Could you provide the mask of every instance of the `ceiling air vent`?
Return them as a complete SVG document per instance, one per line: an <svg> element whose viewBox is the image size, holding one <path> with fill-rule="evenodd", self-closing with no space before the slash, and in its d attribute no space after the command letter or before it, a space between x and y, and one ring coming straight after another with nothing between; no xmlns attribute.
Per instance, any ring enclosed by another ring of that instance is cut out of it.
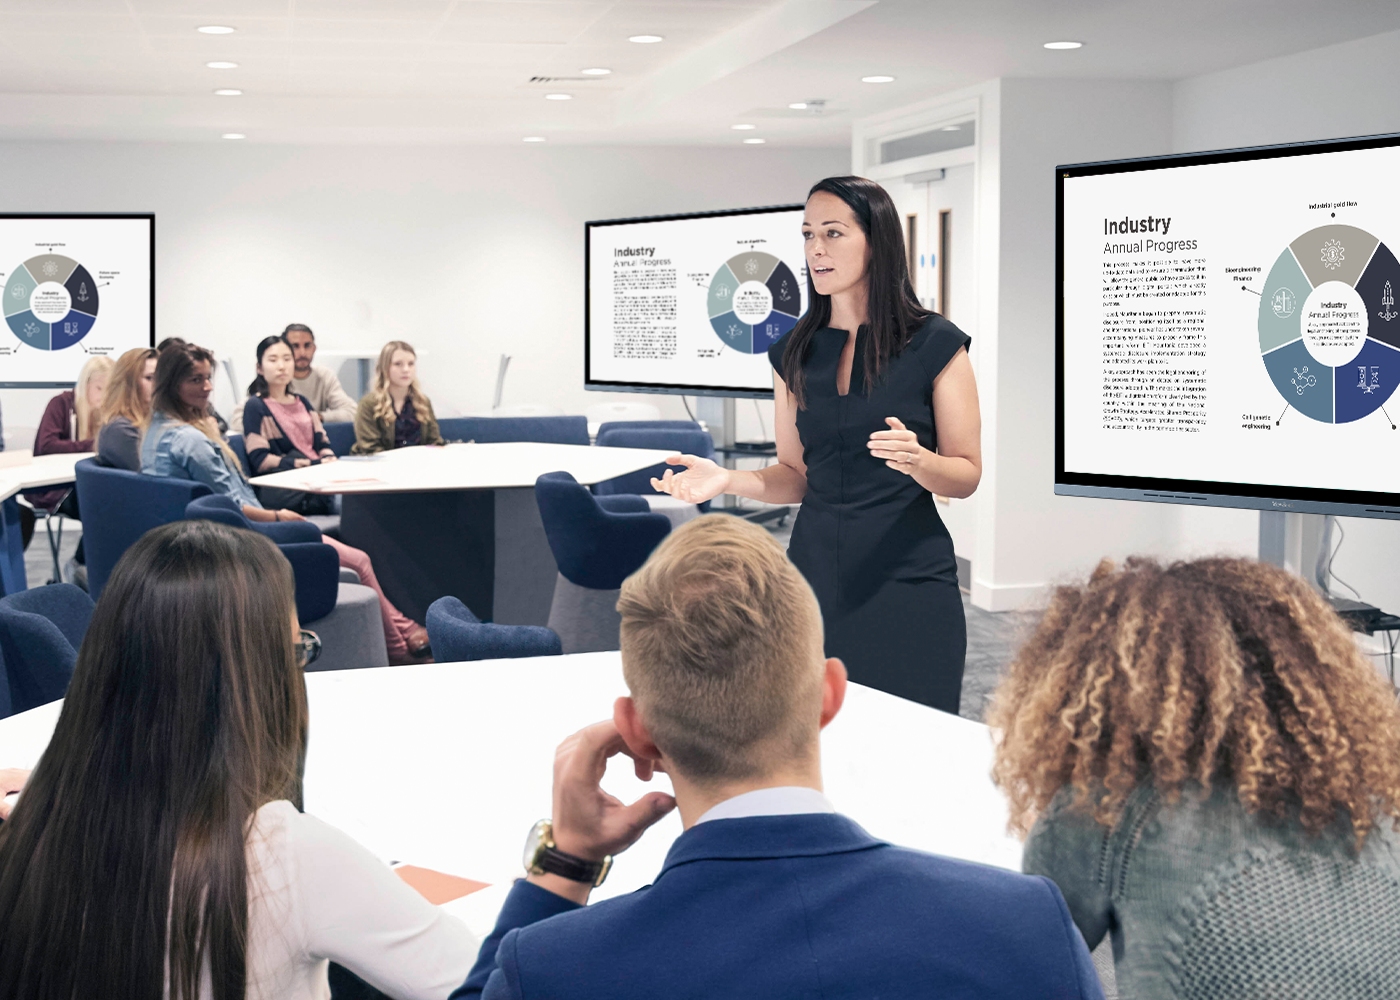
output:
<svg viewBox="0 0 1400 1000"><path fill-rule="evenodd" d="M879 143L879 163L885 164L920 156L971 146L975 143L975 122L970 119Z"/></svg>

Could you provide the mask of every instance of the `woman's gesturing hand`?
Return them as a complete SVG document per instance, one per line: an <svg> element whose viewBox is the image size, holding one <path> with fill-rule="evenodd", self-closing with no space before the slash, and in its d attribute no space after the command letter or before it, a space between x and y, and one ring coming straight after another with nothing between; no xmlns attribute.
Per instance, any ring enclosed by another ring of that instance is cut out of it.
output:
<svg viewBox="0 0 1400 1000"><path fill-rule="evenodd" d="M730 480L730 472L710 459L687 454L673 456L667 459L667 464L685 466L684 472L676 473L668 469L660 479L652 478L650 482L654 489L671 495L685 502L698 504L714 498L727 490Z"/></svg>
<svg viewBox="0 0 1400 1000"><path fill-rule="evenodd" d="M924 450L918 442L915 432L907 430L901 421L894 417L887 417L886 422L892 430L873 432L868 442L868 447L873 457L885 460L886 465L908 475L914 475L919 469Z"/></svg>

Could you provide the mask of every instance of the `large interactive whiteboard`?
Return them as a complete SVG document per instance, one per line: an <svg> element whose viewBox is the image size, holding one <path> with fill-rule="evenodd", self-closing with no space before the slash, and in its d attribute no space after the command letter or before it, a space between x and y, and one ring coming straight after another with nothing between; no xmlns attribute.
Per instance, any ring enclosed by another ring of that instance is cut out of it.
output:
<svg viewBox="0 0 1400 1000"><path fill-rule="evenodd" d="M597 221L586 224L585 388L771 398L773 376L766 350L794 326L807 305L807 284L802 225L803 205L648 218Z"/></svg>
<svg viewBox="0 0 1400 1000"><path fill-rule="evenodd" d="M1400 379L1400 135L1058 167L1058 312L1056 493L1400 518L1400 399L1395 396Z"/></svg>
<svg viewBox="0 0 1400 1000"><path fill-rule="evenodd" d="M45 388L73 386L84 363L94 355L116 356L132 348L154 345L154 214L127 215L0 215L0 291L5 328L0 330L0 388Z"/></svg>

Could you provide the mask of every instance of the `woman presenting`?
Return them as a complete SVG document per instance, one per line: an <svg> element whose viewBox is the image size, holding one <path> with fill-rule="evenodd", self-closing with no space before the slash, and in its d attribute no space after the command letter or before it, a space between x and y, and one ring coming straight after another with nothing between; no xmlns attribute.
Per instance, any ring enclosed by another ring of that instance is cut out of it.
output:
<svg viewBox="0 0 1400 1000"><path fill-rule="evenodd" d="M981 477L980 414L967 334L918 304L908 274L899 214L884 188L862 177L838 177L820 181L810 191L803 222L810 308L794 328L768 351L774 374L778 463L758 471L728 470L709 460L685 454L668 461L686 468L651 481L656 488L689 502L701 502L726 492L772 504L801 503L788 553L809 581L822 607L827 655L843 659L853 680L952 713L958 712L966 643L966 628L951 537L938 514L931 493L960 498L972 495Z"/></svg>

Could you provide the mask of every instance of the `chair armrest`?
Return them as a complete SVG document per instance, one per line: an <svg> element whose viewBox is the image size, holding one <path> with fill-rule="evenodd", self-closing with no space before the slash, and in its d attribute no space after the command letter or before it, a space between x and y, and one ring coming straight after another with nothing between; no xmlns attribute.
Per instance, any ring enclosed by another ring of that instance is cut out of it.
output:
<svg viewBox="0 0 1400 1000"><path fill-rule="evenodd" d="M305 625L329 614L336 605L340 583L339 556L334 548L321 542L310 543L303 542L280 545L279 549L291 564L294 575L297 611L300 622Z"/></svg>
<svg viewBox="0 0 1400 1000"><path fill-rule="evenodd" d="M279 545L298 543L322 543L322 535L320 529L314 524L304 521L283 521L267 523L252 522L253 528L270 538Z"/></svg>
<svg viewBox="0 0 1400 1000"><path fill-rule="evenodd" d="M615 513L646 513L650 511L650 507L644 497L637 494L627 494L600 495L595 498L602 509Z"/></svg>

